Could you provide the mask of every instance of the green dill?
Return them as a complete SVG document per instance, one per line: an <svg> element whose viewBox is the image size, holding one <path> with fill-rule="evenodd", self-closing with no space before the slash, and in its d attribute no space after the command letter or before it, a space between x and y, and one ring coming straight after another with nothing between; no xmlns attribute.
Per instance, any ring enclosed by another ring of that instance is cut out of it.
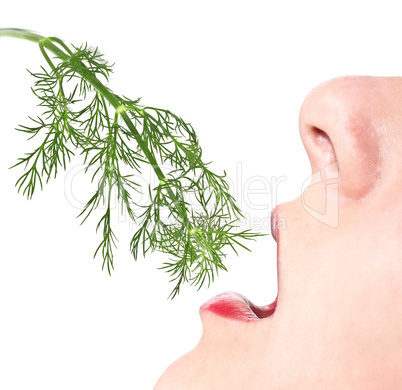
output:
<svg viewBox="0 0 402 390"><path fill-rule="evenodd" d="M80 214L83 223L100 205L104 211L96 227L102 238L93 256L100 255L109 274L114 267L114 249L118 241L112 227L112 197L115 192L121 208L138 227L131 240L130 248L134 258L156 250L168 254L168 259L162 266L175 284L170 297L175 297L184 283L189 283L200 288L206 283L210 285L220 270L227 270L222 260L226 255L223 249L229 246L237 253L236 247L248 248L240 241L253 239L260 234L248 230L238 231L238 225L243 216L229 190L224 174L218 175L210 170L210 163L203 162L202 152L195 130L180 117L168 110L140 105L139 99L134 100L114 94L107 85L113 68L96 49L90 49L87 45L69 46L58 38L41 36L26 30L10 29L0 29L0 36L5 36L26 39L37 43L46 62L39 72L31 73L35 80L33 90L43 111L40 117L32 118L30 126L20 126L17 130L27 133L30 139L43 137L34 151L26 154L12 167L23 166L25 171L16 183L17 188L28 198L32 198L36 190L67 167L73 156L80 154L84 156L85 172L92 171L92 181L97 180L96 191L88 201ZM158 185L148 188L150 202L145 205L135 204L132 195L142 189L136 180L147 164L151 166L158 180ZM128 168L132 173L128 175L122 172Z"/></svg>

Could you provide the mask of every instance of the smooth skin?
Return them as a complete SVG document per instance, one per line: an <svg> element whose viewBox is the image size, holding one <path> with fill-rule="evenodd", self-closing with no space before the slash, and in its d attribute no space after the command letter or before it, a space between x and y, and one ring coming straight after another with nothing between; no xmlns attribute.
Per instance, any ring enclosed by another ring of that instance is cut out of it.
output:
<svg viewBox="0 0 402 390"><path fill-rule="evenodd" d="M333 79L316 87L305 99L300 112L300 133L314 173L310 186L295 200L278 206L278 219L286 222L286 229L278 230L278 306L271 317L247 323L224 319L210 313L202 313L203 334L198 345L168 368L157 383L155 390L206 390L330 389L355 390L402 389L402 92L402 77L360 77L354 76Z"/></svg>

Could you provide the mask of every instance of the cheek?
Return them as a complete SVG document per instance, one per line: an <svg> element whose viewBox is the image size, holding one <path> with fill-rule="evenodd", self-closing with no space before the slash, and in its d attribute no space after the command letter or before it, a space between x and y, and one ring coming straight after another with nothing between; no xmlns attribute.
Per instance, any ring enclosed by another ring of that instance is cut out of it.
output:
<svg viewBox="0 0 402 390"><path fill-rule="evenodd" d="M341 131L340 137L335 140L340 143L337 148L339 163L340 188L341 192L352 199L360 199L367 195L376 185L382 174L383 166L383 157L381 154L381 138L376 125L372 123L371 119L367 117L366 111L363 112L355 111L349 115Z"/></svg>
<svg viewBox="0 0 402 390"><path fill-rule="evenodd" d="M327 270L321 274L323 279L320 288L328 295L322 299L326 305L331 305L333 310L331 322L334 330L339 329L338 338L354 350L357 357L365 351L372 353L379 346L383 344L384 334L396 340L402 336L400 329L400 318L402 318L402 284L401 280L402 270L402 255L401 240L394 237L400 225L398 219L392 216L392 212L370 205L359 210L353 209L354 214L344 220L343 224L322 254L322 260L326 262L323 268ZM389 220L385 234L378 229L379 223Z"/></svg>

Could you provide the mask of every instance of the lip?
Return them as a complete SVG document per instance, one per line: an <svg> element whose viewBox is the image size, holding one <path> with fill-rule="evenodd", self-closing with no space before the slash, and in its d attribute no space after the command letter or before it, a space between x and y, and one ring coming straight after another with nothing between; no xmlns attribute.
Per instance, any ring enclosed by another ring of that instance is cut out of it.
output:
<svg viewBox="0 0 402 390"><path fill-rule="evenodd" d="M262 306L257 306L240 294L233 292L225 292L214 297L203 304L200 309L200 313L204 312L208 312L223 318L239 321L244 321L246 322L258 320L272 316L275 311L277 302L277 298L270 304Z"/></svg>
<svg viewBox="0 0 402 390"><path fill-rule="evenodd" d="M273 302L267 305L261 306L256 305L239 293L233 292L225 292L214 297L203 304L200 308L200 314L207 312L220 317L232 320L250 322L273 316L277 306L278 294ZM277 267L278 287L279 289L279 233L277 228L278 220L278 207L275 207L271 213L271 232L274 239L277 243Z"/></svg>
<svg viewBox="0 0 402 390"><path fill-rule="evenodd" d="M272 236L277 243L278 241L278 231L277 227L278 223L278 206L277 206L272 210L271 215L271 223L270 221L271 228L271 232Z"/></svg>

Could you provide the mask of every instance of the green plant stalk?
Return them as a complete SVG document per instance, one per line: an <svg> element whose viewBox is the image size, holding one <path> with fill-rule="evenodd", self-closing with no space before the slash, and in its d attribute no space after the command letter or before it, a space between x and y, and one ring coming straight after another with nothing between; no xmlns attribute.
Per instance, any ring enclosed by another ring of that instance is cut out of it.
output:
<svg viewBox="0 0 402 390"><path fill-rule="evenodd" d="M95 51L74 47L75 53L61 40L55 37L45 37L29 31L14 29L0 29L0 36L28 40L38 44L42 54L52 71L48 73L43 67L44 73L31 74L38 79L34 92L41 100L41 105L48 108L45 119L54 118L52 123L46 123L39 117L35 121L36 127L21 126L20 130L36 136L41 129L48 131L42 145L14 166L33 161L30 169L16 182L20 189L25 184L28 198L32 197L37 180L42 185L41 177L46 176L48 181L53 170L56 177L58 165L66 167L66 161L73 153L64 142L71 140L75 148L81 147L87 158L90 152L98 152L87 165L87 169L97 163L101 164L93 176L103 167L103 175L99 182L97 191L87 204L81 214L87 213L83 223L102 200L107 203L107 211L98 223L97 230L103 223L103 240L96 250L95 255L101 250L109 271L113 264L112 247L115 243L115 236L110 225L110 207L111 191L114 186L118 188L118 195L133 221L135 216L131 207L129 189L134 189L137 184L126 176L122 176L119 167L119 160L139 171L139 162L150 164L159 180L155 195L151 203L141 215L144 219L142 225L134 235L130 245L135 259L141 242L144 255L150 249L170 254L175 260L162 266L178 282L171 294L172 298L179 293L181 284L185 282L202 286L207 277L209 284L219 269L227 270L221 260L223 247L228 244L237 254L234 244L249 250L237 239L253 239L261 234L245 231L238 233L232 232L233 224L243 215L228 192L228 186L223 177L212 173L201 160L201 150L193 130L179 118L167 110L138 106L136 101L127 100L117 96L99 80L96 74L100 74L107 79L111 68ZM80 95L85 97L79 100L74 99L78 84L70 95L66 97L63 82L72 80L76 73L81 76ZM83 110L74 113L68 106L86 99L90 85L96 93L92 102ZM202 209L201 213L188 208L189 204L185 200L185 193L193 193ZM160 216L162 207L167 207L179 226L163 222ZM154 154L158 154L162 162L170 161L173 170L166 176L162 171ZM144 157L130 148L122 138L123 134L135 140ZM112 125L109 115L106 102L115 109L115 117ZM143 132L139 133L133 121L140 122L139 117L143 120ZM62 63L55 65L46 52L51 52ZM106 128L109 135L102 139L99 132ZM42 172L38 172L39 156L42 156ZM197 179L188 175L191 171L194 175L197 170L201 172ZM128 131L119 125L119 117L124 121ZM90 115L88 119L79 119L86 114ZM78 130L71 125L78 122ZM148 111L153 111L157 117L151 115ZM213 203L212 211L207 208ZM185 179L191 184L183 184ZM234 220L227 222L228 217Z"/></svg>
<svg viewBox="0 0 402 390"><path fill-rule="evenodd" d="M39 44L41 50L50 66L54 69L54 65L46 55L43 49L45 48L66 62L70 57L53 44L53 42L60 44L64 48L69 51L69 50L60 39L53 37L45 37L35 33L26 30L10 29L0 29L0 37L11 37L31 41ZM140 147L149 161L157 176L160 181L166 181L166 177L164 175L157 162L142 139L129 117L125 112L124 107L123 106L120 115L132 133ZM85 78L101 95L105 97L108 102L119 112L120 105L115 97L95 76L90 77L81 73L81 76ZM185 215L190 230L192 227L188 220L187 214L185 213L173 192L168 186L167 189L168 193L174 201L175 206L183 216ZM143 117L145 115L138 110L139 114Z"/></svg>
<svg viewBox="0 0 402 390"><path fill-rule="evenodd" d="M120 111L120 115L132 133L140 147L150 162L159 180L164 181L166 178L154 157L149 150L146 144L142 141L141 137L128 116L123 110L119 110L121 107L119 103L111 92L95 77L89 77L86 75L81 74L101 95L105 97L107 101L111 104L116 111ZM51 37L46 38L37 34L26 31L16 31L11 34L7 34L7 30L3 31L0 30L0 36L11 36L14 38L18 38L27 40L38 43L41 48L47 49L65 61L68 61L68 56L63 53L58 47L53 44L53 42L61 43L60 39ZM181 212L182 209L171 189L169 187L168 190L173 199L176 199L175 205ZM142 117L144 116L139 109L138 112ZM49 61L49 65L53 68L53 64Z"/></svg>

